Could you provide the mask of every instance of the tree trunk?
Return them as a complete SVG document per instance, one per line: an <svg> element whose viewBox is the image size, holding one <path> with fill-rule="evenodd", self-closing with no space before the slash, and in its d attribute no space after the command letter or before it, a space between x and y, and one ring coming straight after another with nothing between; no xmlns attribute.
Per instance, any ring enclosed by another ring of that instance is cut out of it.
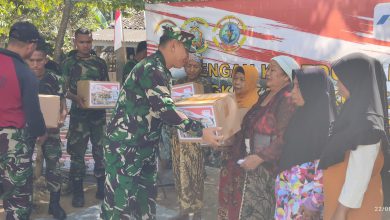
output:
<svg viewBox="0 0 390 220"><path fill-rule="evenodd" d="M54 59L58 64L61 60L61 55L62 49L64 42L64 36L65 36L68 23L72 9L73 9L74 3L72 3L72 0L64 0L65 4L63 9L63 13L59 29L55 44L54 55Z"/></svg>

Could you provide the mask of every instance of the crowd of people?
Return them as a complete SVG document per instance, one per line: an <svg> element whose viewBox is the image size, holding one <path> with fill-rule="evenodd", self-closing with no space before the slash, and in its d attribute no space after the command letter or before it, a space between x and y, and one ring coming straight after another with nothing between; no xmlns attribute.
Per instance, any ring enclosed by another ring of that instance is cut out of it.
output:
<svg viewBox="0 0 390 220"><path fill-rule="evenodd" d="M67 137L67 152L71 155L70 177L73 192L72 207L84 207L83 181L86 170L84 159L88 142L91 142L94 161L94 174L97 183L96 198L102 200L101 219L156 219L157 175L158 156L172 157L173 176L181 212L172 219L202 219L205 170L205 147L197 143L182 143L178 141L177 129L201 133L203 141L213 150L221 152L221 160L217 216L218 220L323 219L330 220L381 219L381 212L375 209L384 206L381 173L389 153L389 129L386 78L382 65L378 60L361 53L348 54L331 64L336 81L318 67L302 67L291 57L282 55L271 58L265 75L266 87L259 91L259 73L254 65L237 66L232 73L233 94L239 108L246 111L241 124L241 130L229 138L228 145L220 146L225 137L216 134L223 128L206 128L198 121L191 119L176 109L175 102L171 97L172 81L171 68L184 68L186 76L175 83L197 82L203 85L205 93L212 93L211 82L202 77L202 59L192 46L193 35L176 27L164 26L157 52L146 57L146 41L138 45L136 56L126 66L121 90L110 120L106 126L106 110L85 109L85 101L77 92L77 82L81 80L109 81L106 62L92 52L92 32L82 27L75 32L74 40L76 49L70 52L55 71L47 67L48 59L45 42L34 25L28 22L17 22L10 29L7 49L0 49L0 138L0 187L7 219L29 219L32 209L32 153L35 147L41 147L46 163L46 181L50 195L49 212L55 219L66 219L66 211L59 204L62 182L59 161L62 152L59 131L69 113L70 121ZM57 128L46 128L39 104L38 93L60 96L60 117ZM336 90L344 102L336 104ZM70 110L66 107L65 99L73 101Z"/></svg>

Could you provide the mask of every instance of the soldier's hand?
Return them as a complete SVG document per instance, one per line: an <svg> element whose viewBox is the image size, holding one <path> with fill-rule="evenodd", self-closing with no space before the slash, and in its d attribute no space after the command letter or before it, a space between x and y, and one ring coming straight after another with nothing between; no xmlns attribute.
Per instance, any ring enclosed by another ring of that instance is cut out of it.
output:
<svg viewBox="0 0 390 220"><path fill-rule="evenodd" d="M202 138L203 142L207 142L206 143L211 145L215 148L219 146L221 141L223 140L223 136L222 135L218 135L218 131L220 131L223 129L220 127L208 127L210 128L205 128L201 131L203 132Z"/></svg>
<svg viewBox="0 0 390 220"><path fill-rule="evenodd" d="M45 134L41 136L37 137L36 142L36 144L42 146L45 141L47 140L48 136L47 132L45 132Z"/></svg>

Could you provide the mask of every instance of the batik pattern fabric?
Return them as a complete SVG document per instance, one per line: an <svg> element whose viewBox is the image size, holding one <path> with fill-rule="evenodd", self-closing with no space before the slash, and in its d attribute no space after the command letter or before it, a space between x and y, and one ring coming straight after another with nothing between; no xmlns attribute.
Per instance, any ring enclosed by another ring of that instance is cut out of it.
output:
<svg viewBox="0 0 390 220"><path fill-rule="evenodd" d="M243 141L239 146L245 149L249 148L249 155L257 154L264 161L254 170L246 172L240 215L240 219L268 220L273 219L275 211L275 180L278 161L281 153L281 148L284 143L284 133L290 119L295 111L295 107L293 104L289 95L289 86L286 86L273 96L271 100L264 107L260 104L267 94L263 94L255 105L251 108L243 119L242 130L245 139L249 139L249 146ZM262 143L255 137L261 135L264 139L268 139L267 143Z"/></svg>
<svg viewBox="0 0 390 220"><path fill-rule="evenodd" d="M275 186L275 192L277 200L276 203L275 219L280 220L286 220L293 219L302 220L303 218L299 211L301 206L309 203L310 207L317 208L312 211L322 211L323 207L323 182L322 180L323 174L322 170L317 169L319 160L294 166L290 170L286 170L282 172L277 176Z"/></svg>
<svg viewBox="0 0 390 220"><path fill-rule="evenodd" d="M178 195L178 199L181 213L191 213L200 211L203 206L204 183L205 173L203 147L198 143L180 143L177 135L173 135L172 140L172 162L173 172L175 183L175 188Z"/></svg>
<svg viewBox="0 0 390 220"><path fill-rule="evenodd" d="M239 219L246 220L268 220L273 219L275 208L275 198L274 194L275 190L275 178L262 164L255 169L247 172L246 173L243 191L243 197L240 211L240 215Z"/></svg>
<svg viewBox="0 0 390 220"><path fill-rule="evenodd" d="M242 199L242 195L245 177L245 171L237 163L238 160L244 158L245 154L245 149L233 144L234 145L227 148L222 151L221 160L221 165L219 187L219 194L218 198L219 202L218 213L218 220L235 220L239 219L239 215ZM237 140L243 137L239 133L233 137Z"/></svg>

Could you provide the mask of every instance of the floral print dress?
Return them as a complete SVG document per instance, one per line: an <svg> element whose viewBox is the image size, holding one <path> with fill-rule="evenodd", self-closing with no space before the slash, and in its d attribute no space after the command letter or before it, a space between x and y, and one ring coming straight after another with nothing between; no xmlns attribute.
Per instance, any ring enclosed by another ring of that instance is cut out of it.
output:
<svg viewBox="0 0 390 220"><path fill-rule="evenodd" d="M300 207L305 203L306 208L310 208L313 211L322 211L323 207L323 185L322 180L323 174L322 170L317 169L319 160L294 166L290 169L282 172L277 176L275 186L276 204L275 219L280 220L291 220L289 219L299 220L303 219L299 211Z"/></svg>

